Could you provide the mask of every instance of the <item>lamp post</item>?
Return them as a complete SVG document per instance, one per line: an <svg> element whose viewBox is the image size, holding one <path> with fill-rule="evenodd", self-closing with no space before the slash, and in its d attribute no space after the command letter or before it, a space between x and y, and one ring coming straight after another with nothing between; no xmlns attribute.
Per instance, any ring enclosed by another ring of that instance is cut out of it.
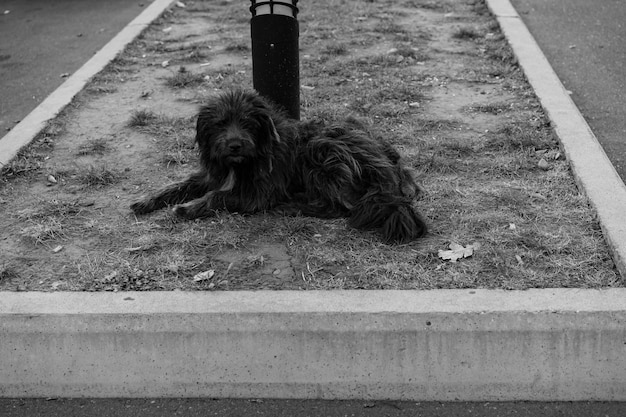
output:
<svg viewBox="0 0 626 417"><path fill-rule="evenodd" d="M251 23L253 77L253 87L262 95L285 109L290 117L296 119L300 118L299 53L299 28L297 18L298 9L296 5L299 0L252 0L250 10L252 14Z"/></svg>

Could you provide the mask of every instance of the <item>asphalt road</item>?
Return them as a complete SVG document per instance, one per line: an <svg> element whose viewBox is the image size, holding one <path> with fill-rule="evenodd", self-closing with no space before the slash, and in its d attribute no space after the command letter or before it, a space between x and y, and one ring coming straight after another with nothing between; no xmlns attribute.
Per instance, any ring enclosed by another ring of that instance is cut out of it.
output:
<svg viewBox="0 0 626 417"><path fill-rule="evenodd" d="M103 417L171 417L175 416L196 417L218 416L223 417L251 417L256 416L279 417L514 417L623 417L626 413L626 403L592 403L588 402L574 403L569 402L553 403L525 402L506 403L490 402L466 403L373 401L269 400L153 399L136 399L132 400L112 399L18 400L0 400L0 417Z"/></svg>
<svg viewBox="0 0 626 417"><path fill-rule="evenodd" d="M152 0L27 0L0 0L0 138L31 111L64 81L63 74L70 74L78 69L148 5Z"/></svg>
<svg viewBox="0 0 626 417"><path fill-rule="evenodd" d="M572 92L572 98L591 127L624 182L626 180L626 84L626 48L624 44L626 37L626 1L619 0L510 0L513 4L566 88Z"/></svg>

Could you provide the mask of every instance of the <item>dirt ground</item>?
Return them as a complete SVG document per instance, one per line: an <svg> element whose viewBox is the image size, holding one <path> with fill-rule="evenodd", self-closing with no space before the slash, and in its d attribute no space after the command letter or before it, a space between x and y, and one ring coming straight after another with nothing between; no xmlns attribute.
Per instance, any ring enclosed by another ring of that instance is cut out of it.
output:
<svg viewBox="0 0 626 417"><path fill-rule="evenodd" d="M216 1L189 1L168 11L107 68L8 166L3 168L0 180L0 290L192 290L389 288L400 289L461 288L605 287L623 286L586 198L578 192L550 125L483 0L406 0L402 1L312 0L300 3L301 114L304 119L315 116L330 120L352 115L363 118L375 132L393 143L414 171L425 192L417 205L431 227L428 237L405 245L386 245L374 234L349 229L345 221L283 216L271 212L248 215L221 212L217 217L190 222L179 220L167 210L136 218L127 207L136 199L192 172L197 160L193 141L195 113L203 100L224 89L252 86L248 4L230 0ZM470 256L452 262L444 256L452 244L474 248Z"/></svg>

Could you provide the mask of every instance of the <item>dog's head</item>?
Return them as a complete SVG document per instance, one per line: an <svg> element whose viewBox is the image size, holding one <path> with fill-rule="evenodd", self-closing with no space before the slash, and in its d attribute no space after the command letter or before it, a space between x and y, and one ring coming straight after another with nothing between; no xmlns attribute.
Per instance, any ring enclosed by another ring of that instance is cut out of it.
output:
<svg viewBox="0 0 626 417"><path fill-rule="evenodd" d="M252 161L267 160L271 157L271 149L274 144L281 141L273 119L275 112L267 102L254 92L232 91L221 95L207 103L202 107L198 116L196 138L199 147L202 163L206 166L213 164L230 167L245 164Z"/></svg>

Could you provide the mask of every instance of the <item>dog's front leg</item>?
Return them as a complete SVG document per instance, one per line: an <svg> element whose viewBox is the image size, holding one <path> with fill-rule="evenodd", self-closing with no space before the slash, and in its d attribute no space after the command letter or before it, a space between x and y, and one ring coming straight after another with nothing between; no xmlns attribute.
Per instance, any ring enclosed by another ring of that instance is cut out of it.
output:
<svg viewBox="0 0 626 417"><path fill-rule="evenodd" d="M239 200L233 197L231 193L236 181L235 173L232 169L219 187L211 187L205 194L200 197L183 204L176 205L172 210L178 216L187 219L193 219L203 217L207 217L215 215L215 211L219 209L224 209L233 210L237 204L231 203Z"/></svg>
<svg viewBox="0 0 626 417"><path fill-rule="evenodd" d="M219 207L215 207L214 200L215 192L208 192L203 196L183 204L179 204L173 207L172 210L175 215L182 218L190 220L198 218L214 216L216 211Z"/></svg>
<svg viewBox="0 0 626 417"><path fill-rule="evenodd" d="M206 172L201 171L190 176L187 180L169 185L159 191L154 195L145 197L129 206L135 214L145 214L165 207L169 205L176 204L191 200L199 197L207 193L210 188L210 182Z"/></svg>

